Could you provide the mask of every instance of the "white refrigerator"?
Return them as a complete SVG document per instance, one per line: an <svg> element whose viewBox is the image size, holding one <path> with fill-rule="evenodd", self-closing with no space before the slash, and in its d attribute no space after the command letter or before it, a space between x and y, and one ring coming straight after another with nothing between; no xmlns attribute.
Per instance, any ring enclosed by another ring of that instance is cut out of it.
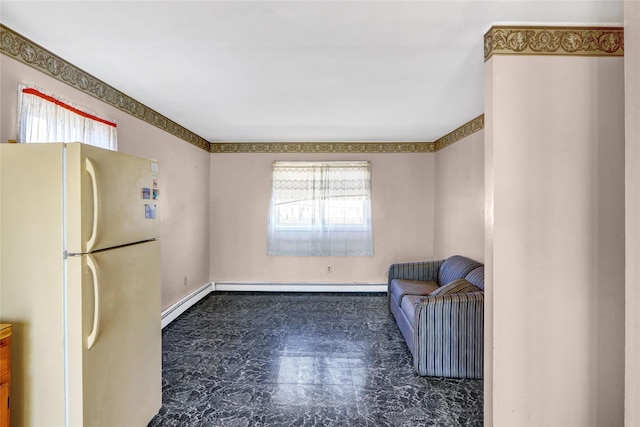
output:
<svg viewBox="0 0 640 427"><path fill-rule="evenodd" d="M77 143L51 143L47 144L0 144L0 323L12 323L10 407L12 426L146 426L161 407L161 342L159 218L160 210L159 165L154 161Z"/></svg>

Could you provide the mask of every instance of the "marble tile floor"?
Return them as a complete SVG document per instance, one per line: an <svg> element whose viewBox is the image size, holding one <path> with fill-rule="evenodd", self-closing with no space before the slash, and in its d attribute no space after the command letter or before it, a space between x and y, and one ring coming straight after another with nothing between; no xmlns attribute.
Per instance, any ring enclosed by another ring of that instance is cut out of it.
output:
<svg viewBox="0 0 640 427"><path fill-rule="evenodd" d="M387 295L379 293L283 293L213 292L192 307L163 330L163 406L148 426L223 427L268 426L411 426L481 426L483 414L483 381L418 377L413 370L411 356L387 308Z"/></svg>

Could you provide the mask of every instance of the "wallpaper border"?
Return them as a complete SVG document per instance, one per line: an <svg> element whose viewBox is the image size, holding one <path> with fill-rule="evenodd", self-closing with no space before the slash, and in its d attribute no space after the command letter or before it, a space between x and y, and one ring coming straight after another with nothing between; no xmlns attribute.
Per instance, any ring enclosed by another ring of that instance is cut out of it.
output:
<svg viewBox="0 0 640 427"><path fill-rule="evenodd" d="M485 62L493 55L549 55L572 56L624 56L624 27L580 27L564 26L560 27L548 26L493 26L484 34L484 58Z"/></svg>
<svg viewBox="0 0 640 427"><path fill-rule="evenodd" d="M186 141L193 145L206 151L210 150L210 145L208 141L152 109L137 101L63 59L0 23L0 52L21 62L98 99L114 107Z"/></svg>
<svg viewBox="0 0 640 427"><path fill-rule="evenodd" d="M435 141L435 151L440 150L471 135L472 134L485 128L484 114L481 115L464 124L453 131Z"/></svg>
<svg viewBox="0 0 640 427"><path fill-rule="evenodd" d="M214 153L427 153L436 151L434 142L305 142L235 143L222 142L224 143L211 143L211 152Z"/></svg>
<svg viewBox="0 0 640 427"><path fill-rule="evenodd" d="M467 137L485 128L484 114L482 114L457 128L434 142L308 142L238 143L211 143L211 153L217 153L433 153Z"/></svg>

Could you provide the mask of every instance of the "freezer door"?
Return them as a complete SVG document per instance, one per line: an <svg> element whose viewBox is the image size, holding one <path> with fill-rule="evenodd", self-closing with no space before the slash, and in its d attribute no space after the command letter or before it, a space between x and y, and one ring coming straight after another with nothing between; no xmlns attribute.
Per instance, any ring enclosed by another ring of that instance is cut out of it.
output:
<svg viewBox="0 0 640 427"><path fill-rule="evenodd" d="M159 237L160 196L158 163L154 161L78 143L66 144L66 167L67 247L68 253L84 253Z"/></svg>
<svg viewBox="0 0 640 427"><path fill-rule="evenodd" d="M69 272L69 315L70 417L71 425L98 426L146 426L161 407L161 327L159 253L159 241L153 241L70 258Z"/></svg>

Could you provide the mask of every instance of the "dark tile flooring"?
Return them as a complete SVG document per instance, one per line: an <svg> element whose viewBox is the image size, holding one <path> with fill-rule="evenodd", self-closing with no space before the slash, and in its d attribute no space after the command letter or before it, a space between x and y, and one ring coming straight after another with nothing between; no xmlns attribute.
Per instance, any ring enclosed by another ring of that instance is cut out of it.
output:
<svg viewBox="0 0 640 427"><path fill-rule="evenodd" d="M196 304L163 330L163 405L159 413L148 426L412 426L482 426L483 381L418 377L413 370L411 356L387 308L387 300L384 294L285 293L214 292Z"/></svg>

